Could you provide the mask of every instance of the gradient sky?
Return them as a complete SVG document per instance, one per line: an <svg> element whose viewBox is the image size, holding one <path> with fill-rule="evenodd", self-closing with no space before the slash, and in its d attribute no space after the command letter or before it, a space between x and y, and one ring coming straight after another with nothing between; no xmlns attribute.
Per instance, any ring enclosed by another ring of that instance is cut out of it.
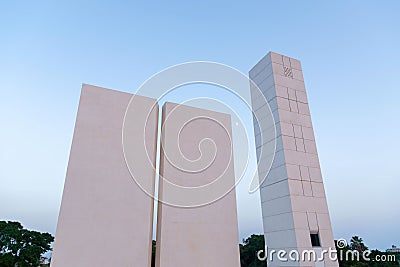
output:
<svg viewBox="0 0 400 267"><path fill-rule="evenodd" d="M119 1L3 1L0 5L0 211L0 220L19 220L28 228L55 233L56 226L81 86L86 83L133 93L150 76L172 65L195 60L215 61L226 64L246 73L270 50L301 59L335 238L349 238L353 235L360 235L371 248L385 249L393 244L400 245L400 164L399 160L400 74L400 1L341 1L161 1L157 3L131 3ZM261 214L257 195L248 195L246 190L238 189L240 238L262 231Z"/></svg>

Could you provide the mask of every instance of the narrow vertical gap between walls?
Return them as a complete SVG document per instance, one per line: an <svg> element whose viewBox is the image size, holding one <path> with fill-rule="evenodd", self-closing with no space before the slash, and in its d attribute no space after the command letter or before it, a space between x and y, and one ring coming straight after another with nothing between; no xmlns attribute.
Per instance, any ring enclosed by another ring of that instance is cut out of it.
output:
<svg viewBox="0 0 400 267"><path fill-rule="evenodd" d="M157 225L158 203L159 185L160 161L160 157L161 153L160 149L161 141L162 119L162 108L159 108L158 112L157 131L156 153L155 174L154 192L153 213L153 230L152 239L156 241L157 239Z"/></svg>

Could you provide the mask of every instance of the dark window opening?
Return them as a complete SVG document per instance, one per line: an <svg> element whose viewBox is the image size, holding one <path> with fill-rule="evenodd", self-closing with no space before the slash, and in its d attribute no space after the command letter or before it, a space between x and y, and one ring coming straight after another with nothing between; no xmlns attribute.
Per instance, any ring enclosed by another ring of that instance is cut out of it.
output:
<svg viewBox="0 0 400 267"><path fill-rule="evenodd" d="M319 234L317 233L312 233L310 234L311 242L312 246L315 247L320 247L321 245L320 246L320 241Z"/></svg>

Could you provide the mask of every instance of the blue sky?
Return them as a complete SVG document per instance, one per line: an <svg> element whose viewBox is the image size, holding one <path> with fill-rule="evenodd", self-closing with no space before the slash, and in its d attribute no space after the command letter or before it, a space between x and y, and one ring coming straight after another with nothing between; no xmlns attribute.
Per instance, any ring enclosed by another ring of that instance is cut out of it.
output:
<svg viewBox="0 0 400 267"><path fill-rule="evenodd" d="M10 1L0 3L0 126L0 219L19 220L28 228L54 233L56 225L81 85L86 83L133 93L151 75L171 65L194 60L214 61L229 65L245 73L270 50L302 60L304 74L335 238L349 238L355 234L361 235L370 247L384 249L393 244L400 245L400 235L398 229L400 222L399 194L400 184L399 150L400 84L399 78L400 54L400 19L398 15L400 2L394 1L204 1L199 2L177 1L161 1L157 3L137 3L118 1ZM247 196L245 191L238 190L240 233L241 237L261 231L260 211L255 195Z"/></svg>

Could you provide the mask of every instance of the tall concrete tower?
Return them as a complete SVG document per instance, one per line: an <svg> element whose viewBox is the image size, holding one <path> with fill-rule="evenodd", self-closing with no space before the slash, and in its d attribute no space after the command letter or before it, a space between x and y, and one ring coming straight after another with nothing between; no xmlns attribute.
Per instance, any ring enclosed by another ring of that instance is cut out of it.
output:
<svg viewBox="0 0 400 267"><path fill-rule="evenodd" d="M288 261L284 262L277 259L277 257L268 259L268 266L316 266L337 267L338 263L326 255L323 261L303 260L301 253L306 250L314 251L319 256L323 250L334 249L334 241L317 151L300 61L276 53L270 52L253 67L250 72L250 78L259 88L270 106L275 122L276 138L260 137L263 132L268 134L269 129L260 129L259 125L255 120L255 129L257 153L257 157L260 158L259 152L261 147L276 140L275 157L270 170L261 159L259 166L259 173L261 184L260 190L264 229L268 252L284 249L288 253L296 249L300 254L299 260L291 260L287 255ZM252 87L251 93L253 109L257 116L261 118L268 116L262 108L266 101L260 101L260 91Z"/></svg>

